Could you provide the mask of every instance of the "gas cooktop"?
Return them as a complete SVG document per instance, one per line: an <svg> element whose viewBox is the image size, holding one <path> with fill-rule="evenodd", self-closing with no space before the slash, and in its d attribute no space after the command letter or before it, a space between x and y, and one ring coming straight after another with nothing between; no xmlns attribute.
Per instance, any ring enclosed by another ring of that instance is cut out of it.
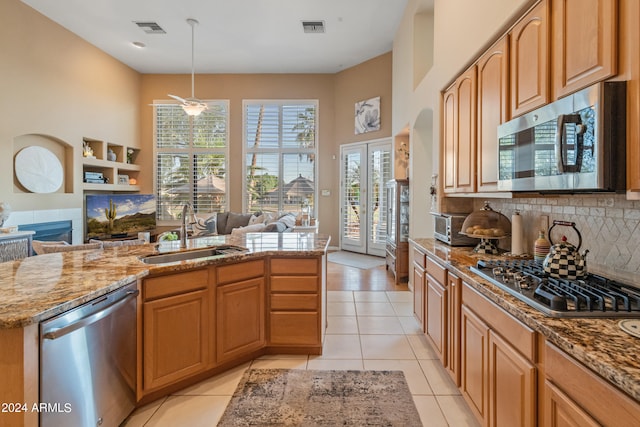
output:
<svg viewBox="0 0 640 427"><path fill-rule="evenodd" d="M469 267L472 271L507 292L548 316L555 317L640 317L640 288L624 284L593 274L589 274L583 279L575 280L559 279L551 277L545 272L540 264L532 260L486 261L480 260L476 266Z"/></svg>

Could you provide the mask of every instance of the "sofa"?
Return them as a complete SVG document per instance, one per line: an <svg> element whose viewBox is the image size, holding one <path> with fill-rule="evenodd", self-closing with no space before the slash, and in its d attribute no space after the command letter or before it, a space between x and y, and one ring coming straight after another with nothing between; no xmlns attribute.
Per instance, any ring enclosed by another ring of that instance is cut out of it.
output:
<svg viewBox="0 0 640 427"><path fill-rule="evenodd" d="M196 214L197 221L193 226L193 234L202 236L219 234L220 235L234 235L243 234L251 232L288 232L292 230L296 224L296 214L289 212L264 212L248 213L222 212L208 215L206 219L199 218Z"/></svg>

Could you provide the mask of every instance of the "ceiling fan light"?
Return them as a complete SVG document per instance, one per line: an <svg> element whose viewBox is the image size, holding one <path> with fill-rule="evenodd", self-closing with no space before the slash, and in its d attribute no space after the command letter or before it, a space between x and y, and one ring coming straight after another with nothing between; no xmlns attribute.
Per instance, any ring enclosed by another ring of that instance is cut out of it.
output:
<svg viewBox="0 0 640 427"><path fill-rule="evenodd" d="M197 116L201 114L207 107L206 105L200 104L197 104L193 105L182 105L182 107L186 114L190 116Z"/></svg>

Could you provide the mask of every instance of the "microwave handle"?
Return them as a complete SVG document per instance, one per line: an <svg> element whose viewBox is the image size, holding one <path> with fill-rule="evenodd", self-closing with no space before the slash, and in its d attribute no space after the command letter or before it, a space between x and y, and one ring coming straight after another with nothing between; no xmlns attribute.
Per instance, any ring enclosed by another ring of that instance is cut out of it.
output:
<svg viewBox="0 0 640 427"><path fill-rule="evenodd" d="M556 134L555 149L555 153L558 172L561 173L580 172L581 168L584 151L584 138L583 136L586 130L586 126L582 122L581 116L578 114L570 114L566 115L561 115L558 117ZM564 157L566 141L564 129L565 123L573 123L577 124L578 130L576 137L576 157L574 165L568 165L565 160Z"/></svg>

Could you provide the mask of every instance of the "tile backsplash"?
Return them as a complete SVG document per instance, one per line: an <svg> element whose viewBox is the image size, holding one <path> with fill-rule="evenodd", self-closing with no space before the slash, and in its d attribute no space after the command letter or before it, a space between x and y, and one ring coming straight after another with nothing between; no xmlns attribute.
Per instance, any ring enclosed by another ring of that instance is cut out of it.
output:
<svg viewBox="0 0 640 427"><path fill-rule="evenodd" d="M555 219L574 222L582 237L582 245L579 252L589 249L587 257L588 271L632 284L640 284L640 201L626 200L625 195L611 194L602 195L591 194L587 195L568 195L541 197L505 199L488 199L489 205L510 219L517 209L523 217L524 235L524 245L529 253L533 253L533 246L540 229L540 220L543 215L548 216L550 227ZM571 227L555 226L550 239L557 244L564 234L570 243L578 245L578 236ZM474 210L482 209L485 199L474 199ZM510 238L500 242L504 249L510 250Z"/></svg>

